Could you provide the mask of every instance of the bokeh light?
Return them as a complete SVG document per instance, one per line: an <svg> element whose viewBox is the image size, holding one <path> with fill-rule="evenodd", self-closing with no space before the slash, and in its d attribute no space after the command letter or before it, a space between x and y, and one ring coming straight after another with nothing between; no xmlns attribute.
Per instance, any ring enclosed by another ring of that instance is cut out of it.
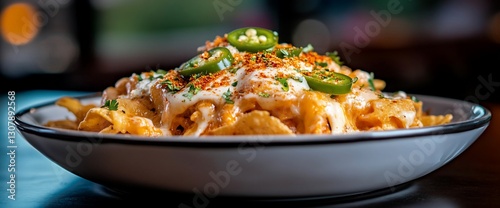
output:
<svg viewBox="0 0 500 208"><path fill-rule="evenodd" d="M293 34L293 44L299 46L306 46L310 43L318 53L325 53L330 48L331 40L331 35L329 30L327 26L322 22L318 20L314 19L306 19L299 23L295 30Z"/></svg>
<svg viewBox="0 0 500 208"><path fill-rule="evenodd" d="M495 42L500 44L500 12L498 12L491 18L490 23L489 30L488 32L491 39Z"/></svg>
<svg viewBox="0 0 500 208"><path fill-rule="evenodd" d="M25 3L13 3L5 8L1 14L0 22L1 28L2 37L11 44L16 45L21 45L29 43L38 33L38 29L33 22L34 18L36 14L36 10L29 4Z"/></svg>

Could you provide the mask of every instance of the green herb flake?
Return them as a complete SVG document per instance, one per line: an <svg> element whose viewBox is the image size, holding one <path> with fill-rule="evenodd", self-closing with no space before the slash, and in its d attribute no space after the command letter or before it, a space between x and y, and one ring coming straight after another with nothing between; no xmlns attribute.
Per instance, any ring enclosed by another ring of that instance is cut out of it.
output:
<svg viewBox="0 0 500 208"><path fill-rule="evenodd" d="M191 101L191 100L194 95L193 94L188 92L188 93L183 94L182 96L185 97Z"/></svg>
<svg viewBox="0 0 500 208"><path fill-rule="evenodd" d="M238 83L238 81L236 81L232 83L231 86L236 87Z"/></svg>
<svg viewBox="0 0 500 208"><path fill-rule="evenodd" d="M372 72L371 71L370 76L368 80L369 85L371 90L374 91L376 90L374 83L374 73Z"/></svg>
<svg viewBox="0 0 500 208"><path fill-rule="evenodd" d="M316 62L315 64L318 66L323 67L327 67L328 65L328 63L324 62Z"/></svg>
<svg viewBox="0 0 500 208"><path fill-rule="evenodd" d="M167 71L162 69L159 69L155 72L158 74L164 75L167 74Z"/></svg>
<svg viewBox="0 0 500 208"><path fill-rule="evenodd" d="M198 87L193 86L195 85L190 85L189 92L193 93L195 95L202 89Z"/></svg>
<svg viewBox="0 0 500 208"><path fill-rule="evenodd" d="M356 83L358 81L358 77L354 77L352 80L352 83Z"/></svg>
<svg viewBox="0 0 500 208"><path fill-rule="evenodd" d="M334 52L327 52L326 55L330 57L332 60L333 61L339 65L342 66L343 64L343 62L341 61L337 51L332 51Z"/></svg>
<svg viewBox="0 0 500 208"><path fill-rule="evenodd" d="M197 87L196 88L193 84L189 84L189 89L187 93L183 94L183 96L187 98L191 101L192 97L198 93L201 89Z"/></svg>
<svg viewBox="0 0 500 208"><path fill-rule="evenodd" d="M142 81L143 79L141 75L137 75L137 77L138 81Z"/></svg>
<svg viewBox="0 0 500 208"><path fill-rule="evenodd" d="M100 107L104 108L108 108L109 110L116 111L118 108L118 104L119 104L116 99L112 99L114 100L106 100L103 106Z"/></svg>
<svg viewBox="0 0 500 208"><path fill-rule="evenodd" d="M228 71L233 74L235 74L238 70L240 68L232 67L234 68L229 68Z"/></svg>
<svg viewBox="0 0 500 208"><path fill-rule="evenodd" d="M277 77L276 80L282 85L282 89L286 92L290 91L289 90L289 86L287 80L287 78L281 78Z"/></svg>
<svg viewBox="0 0 500 208"><path fill-rule="evenodd" d="M229 88L227 91L223 93L222 97L224 98L226 103L229 104L234 104L234 101L232 100L231 99L232 94Z"/></svg>
<svg viewBox="0 0 500 208"><path fill-rule="evenodd" d="M285 49L279 49L279 51L282 55L281 59L282 58L290 56L289 55L288 51Z"/></svg>
<svg viewBox="0 0 500 208"><path fill-rule="evenodd" d="M259 93L258 94L258 95L265 98L269 98L270 96L270 94L269 93L261 92Z"/></svg>
<svg viewBox="0 0 500 208"><path fill-rule="evenodd" d="M167 80L163 81L160 83L166 85L168 90L170 91L168 92L174 93L180 90L180 87L174 85L171 80Z"/></svg>
<svg viewBox="0 0 500 208"><path fill-rule="evenodd" d="M303 48L297 48L293 47L291 48L280 49L276 52L276 56L283 59L284 58L299 57L303 50Z"/></svg>
<svg viewBox="0 0 500 208"><path fill-rule="evenodd" d="M197 79L203 76L205 74L202 72L194 74L192 76L193 79Z"/></svg>

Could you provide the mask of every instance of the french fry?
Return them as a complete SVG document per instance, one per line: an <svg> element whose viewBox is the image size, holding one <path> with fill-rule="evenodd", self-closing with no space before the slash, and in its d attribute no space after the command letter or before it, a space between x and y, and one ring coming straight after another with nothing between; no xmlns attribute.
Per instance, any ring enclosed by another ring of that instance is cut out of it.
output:
<svg viewBox="0 0 500 208"><path fill-rule="evenodd" d="M429 126L440 125L445 124L451 122L451 121L453 117L451 114L447 114L445 115L423 115L421 119L423 126Z"/></svg>
<svg viewBox="0 0 500 208"><path fill-rule="evenodd" d="M293 135L293 132L284 124L277 118L270 115L269 112L265 111L254 110L252 112L242 115L236 122L231 125L223 126L219 128L213 130L209 132L209 135L276 135L280 134L285 135Z"/></svg>

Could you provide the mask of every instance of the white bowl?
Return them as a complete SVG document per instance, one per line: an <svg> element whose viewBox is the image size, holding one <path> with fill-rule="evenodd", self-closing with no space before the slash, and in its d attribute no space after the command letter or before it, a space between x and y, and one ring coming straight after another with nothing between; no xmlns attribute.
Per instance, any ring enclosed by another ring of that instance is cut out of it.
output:
<svg viewBox="0 0 500 208"><path fill-rule="evenodd" d="M64 108L55 106L53 102L28 108L18 113L15 120L18 129L27 141L44 155L65 169L81 177L114 189L127 190L155 190L194 194L199 197L211 198L217 196L260 197L280 198L296 197L348 196L397 186L419 178L441 167L456 157L471 145L487 127L491 118L490 111L480 105L458 100L429 96L415 95L424 102L424 110L429 110L433 114L453 113L454 119L450 124L431 127L386 131L368 132L339 135L251 136L175 137L150 138L125 135L112 135L53 129L41 125L47 121L72 117ZM86 102L98 102L100 98L96 96L79 98Z"/></svg>

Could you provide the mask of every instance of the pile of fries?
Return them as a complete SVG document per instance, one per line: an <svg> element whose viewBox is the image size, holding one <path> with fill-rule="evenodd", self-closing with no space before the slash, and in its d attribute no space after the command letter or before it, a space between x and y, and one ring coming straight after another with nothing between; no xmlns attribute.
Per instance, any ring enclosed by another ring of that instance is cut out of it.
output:
<svg viewBox="0 0 500 208"><path fill-rule="evenodd" d="M277 42L277 34L262 28L243 28L216 38L198 49L198 54L177 68L166 70L160 69L138 73L118 80L115 85L103 90L101 103L83 105L80 100L70 97L61 98L55 103L65 108L74 115L74 119L58 120L45 123L49 127L113 134L129 134L155 137L166 136L252 135L283 134L287 135L308 134L340 134L354 132L414 128L445 124L451 122L453 115L449 114L441 115L431 115L422 111L423 102L403 92L388 93L383 91L386 84L383 80L373 78L374 74L358 69L354 70L343 64L334 52L323 55L317 53L310 45L306 47L297 47L290 44Z"/></svg>

